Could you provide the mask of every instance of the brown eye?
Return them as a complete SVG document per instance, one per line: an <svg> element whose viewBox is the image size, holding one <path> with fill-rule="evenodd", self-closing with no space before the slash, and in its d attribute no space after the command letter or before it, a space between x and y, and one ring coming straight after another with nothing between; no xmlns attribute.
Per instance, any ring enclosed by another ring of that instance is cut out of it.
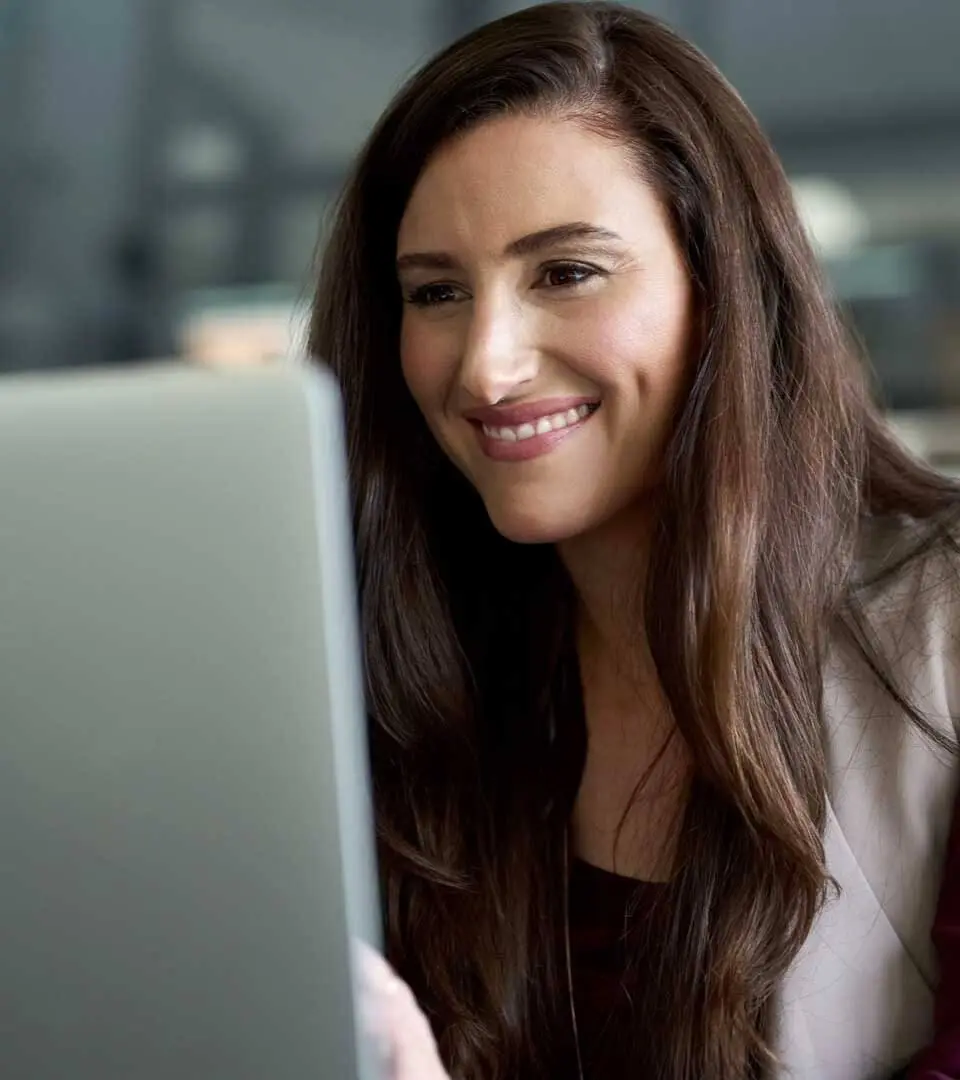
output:
<svg viewBox="0 0 960 1080"><path fill-rule="evenodd" d="M455 286L443 283L433 283L421 286L411 291L407 298L408 303L420 307L429 307L442 305L458 299L458 291Z"/></svg>
<svg viewBox="0 0 960 1080"><path fill-rule="evenodd" d="M591 266L572 264L555 264L544 269L542 281L545 286L552 288L561 288L579 285L597 275L599 271Z"/></svg>

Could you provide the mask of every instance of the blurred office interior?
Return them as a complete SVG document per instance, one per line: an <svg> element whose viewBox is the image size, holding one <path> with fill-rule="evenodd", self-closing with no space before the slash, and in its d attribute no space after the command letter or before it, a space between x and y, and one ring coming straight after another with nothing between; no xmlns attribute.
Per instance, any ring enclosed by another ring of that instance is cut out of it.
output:
<svg viewBox="0 0 960 1080"><path fill-rule="evenodd" d="M0 371L126 363L167 356L217 364L261 362L296 347L310 290L312 266L323 223L354 152L401 80L432 52L467 29L526 4L492 0L0 0ZM837 295L866 343L888 407L905 436L947 470L960 472L960 1L946 0L646 0L636 5L665 19L704 48L741 92L772 137L785 162Z"/></svg>

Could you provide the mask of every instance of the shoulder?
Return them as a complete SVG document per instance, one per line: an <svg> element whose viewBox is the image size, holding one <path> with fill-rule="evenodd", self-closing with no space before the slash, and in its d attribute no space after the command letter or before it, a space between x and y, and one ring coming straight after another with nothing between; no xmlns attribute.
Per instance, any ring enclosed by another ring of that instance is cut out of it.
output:
<svg viewBox="0 0 960 1080"><path fill-rule="evenodd" d="M933 721L955 728L960 725L960 527L955 520L949 523L919 523L907 518L872 519L863 525L843 626L836 628L832 664L852 677L859 667L865 690L872 681L876 690L877 676L866 665L855 638L874 647L884 669L895 685Z"/></svg>
<svg viewBox="0 0 960 1080"><path fill-rule="evenodd" d="M950 517L921 522L905 516L867 518L861 523L851 587L865 598L877 598L911 581L915 586L921 579L928 585L939 586L947 597L960 595L960 505Z"/></svg>
<svg viewBox="0 0 960 1080"><path fill-rule="evenodd" d="M958 780L957 757L946 748L956 744L960 713L960 557L954 535L946 532L934 540L924 526L901 520L870 522L865 528L848 610L833 636L825 668L824 717L830 805L825 840L829 869L841 891L818 931L834 952L847 950L843 976L831 967L839 1003L871 998L878 1047L903 1028L901 997L877 988L896 966L899 986L908 987L917 1004L916 1033L921 1034L936 969L930 934ZM918 712L936 737L932 738L909 720L897 697L898 693ZM826 963L823 949L814 951L813 964ZM864 657L864 649L873 653L874 665Z"/></svg>
<svg viewBox="0 0 960 1080"><path fill-rule="evenodd" d="M825 667L824 722L831 802L849 850L882 896L887 875L902 883L928 873L936 883L958 778L956 747L960 725L960 559L954 537L949 531L933 541L927 528L908 521L883 521L865 526L857 572L846 612L836 629ZM905 704L921 719L926 731L909 717ZM889 901L894 910L908 902L901 896ZM905 905L901 917L909 923Z"/></svg>

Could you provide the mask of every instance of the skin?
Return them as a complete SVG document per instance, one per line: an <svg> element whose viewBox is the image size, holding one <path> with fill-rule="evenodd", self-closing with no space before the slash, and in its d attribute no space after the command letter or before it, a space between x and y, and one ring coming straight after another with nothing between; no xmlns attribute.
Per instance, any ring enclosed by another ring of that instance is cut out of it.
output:
<svg viewBox="0 0 960 1080"><path fill-rule="evenodd" d="M556 544L580 598L579 648L588 734L587 764L570 827L575 853L594 864L651 880L670 875L672 823L678 818L689 763L674 730L644 643L624 633L623 584L642 582L662 453L684 392L695 342L693 289L664 206L626 146L564 118L508 116L486 122L438 150L418 178L397 237L398 281L405 301L399 353L406 383L439 445L479 493L494 525L508 540ZM554 415L554 402L587 404L591 411L553 432L521 440L517 408ZM618 862L617 830L637 780L651 766L644 798L626 819L627 862ZM386 1026L399 1040L403 1024L414 1029L415 1002L402 998L408 1013ZM393 1069L395 1080L420 1080L420 1074ZM416 1051L431 1060L432 1042L423 1039Z"/></svg>

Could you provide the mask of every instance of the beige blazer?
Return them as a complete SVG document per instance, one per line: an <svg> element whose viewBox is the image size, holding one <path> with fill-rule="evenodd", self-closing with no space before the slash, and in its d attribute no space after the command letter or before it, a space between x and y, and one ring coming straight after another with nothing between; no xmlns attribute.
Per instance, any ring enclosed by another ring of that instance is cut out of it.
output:
<svg viewBox="0 0 960 1080"><path fill-rule="evenodd" d="M825 685L831 778L826 847L829 868L843 891L826 906L782 987L776 1007L775 1041L782 1063L775 1080L885 1080L930 1039L937 970L930 937L952 809L960 775L960 761L938 751L905 721L849 647L837 642L832 651ZM899 580L869 593L866 604L886 653L896 658L898 677L930 719L951 736L960 717L960 565L943 553L918 562ZM864 564L866 572L897 543L888 535L876 534L866 542Z"/></svg>

